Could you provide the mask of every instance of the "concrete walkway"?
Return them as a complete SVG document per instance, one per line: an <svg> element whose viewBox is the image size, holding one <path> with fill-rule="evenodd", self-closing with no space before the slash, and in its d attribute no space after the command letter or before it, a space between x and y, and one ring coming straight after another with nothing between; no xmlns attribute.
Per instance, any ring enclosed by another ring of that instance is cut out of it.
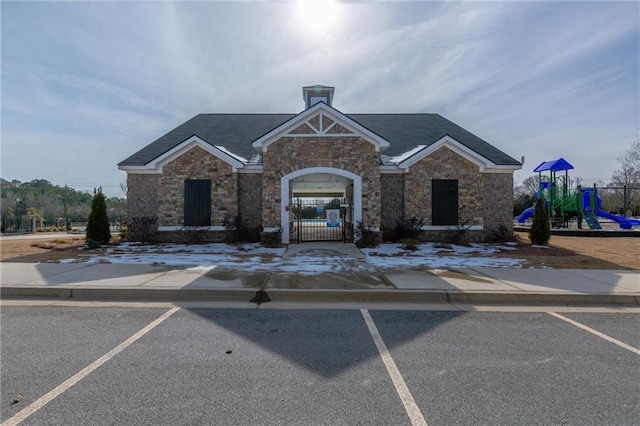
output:
<svg viewBox="0 0 640 426"><path fill-rule="evenodd" d="M339 258L340 266L336 271L311 274L277 271L244 272L240 270L202 269L188 269L164 266L91 263L0 263L0 290L2 298L48 297L93 300L206 301L243 301L378 302L498 304L553 304L640 305L640 271L614 270L466 268L450 269L404 268L377 268L366 262L365 257L353 244L326 244L320 245L291 244L283 257L283 262L290 261L293 266L297 256L328 257L333 263Z"/></svg>

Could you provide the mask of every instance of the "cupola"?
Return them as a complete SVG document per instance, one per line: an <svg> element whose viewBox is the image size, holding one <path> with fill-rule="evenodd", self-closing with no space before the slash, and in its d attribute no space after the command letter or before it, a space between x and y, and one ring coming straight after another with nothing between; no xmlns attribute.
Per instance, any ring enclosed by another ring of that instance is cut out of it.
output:
<svg viewBox="0 0 640 426"><path fill-rule="evenodd" d="M305 102L305 110L316 104L320 102L323 102L331 107L335 88L334 87L318 85L303 87L303 98Z"/></svg>

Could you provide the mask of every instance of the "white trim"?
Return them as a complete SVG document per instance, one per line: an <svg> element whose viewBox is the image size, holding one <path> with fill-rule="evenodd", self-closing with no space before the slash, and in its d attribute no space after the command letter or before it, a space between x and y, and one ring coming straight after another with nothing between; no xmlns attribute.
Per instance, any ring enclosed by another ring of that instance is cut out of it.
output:
<svg viewBox="0 0 640 426"><path fill-rule="evenodd" d="M322 173L343 176L353 181L353 218L354 224L362 220L362 177L346 170L324 167L313 167L295 171L286 175L281 178L281 203L280 207L281 213L282 243L288 244L290 235L289 222L289 213L288 209L290 198L289 194L290 190L290 180L300 176L311 174Z"/></svg>
<svg viewBox="0 0 640 426"><path fill-rule="evenodd" d="M404 174L405 170L401 169L396 166L385 165L381 165L380 168L380 174Z"/></svg>
<svg viewBox="0 0 640 426"><path fill-rule="evenodd" d="M244 168L238 170L238 173L243 174L259 174L263 173L263 166L261 165L253 165L249 166L245 166Z"/></svg>
<svg viewBox="0 0 640 426"><path fill-rule="evenodd" d="M522 165L498 165L493 168L489 168L482 171L483 173L492 174L509 173L513 173L514 171L522 169Z"/></svg>
<svg viewBox="0 0 640 426"><path fill-rule="evenodd" d="M118 166L119 170L127 171L125 172L128 174L161 174L161 171L154 169L148 169L144 166Z"/></svg>
<svg viewBox="0 0 640 426"><path fill-rule="evenodd" d="M277 232L282 228L278 227L265 227L264 229L263 227L263 232L268 232L266 233L273 232Z"/></svg>
<svg viewBox="0 0 640 426"><path fill-rule="evenodd" d="M421 227L421 230L426 231L437 231L450 230L454 230L460 227L464 228L465 230L480 231L484 230L483 225L470 225L472 226L464 225L425 225Z"/></svg>
<svg viewBox="0 0 640 426"><path fill-rule="evenodd" d="M398 166L408 172L410 167L414 164L443 147L447 148L479 167L479 171L482 172L486 169L492 169L497 167L497 165L474 151L468 148L453 138L447 135L446 135L429 146L425 146L421 149L417 151L407 159L399 163Z"/></svg>
<svg viewBox="0 0 640 426"><path fill-rule="evenodd" d="M182 230L186 228L196 228L201 229L207 231L225 231L225 226L221 226L217 225L219 226L201 226L197 227L183 226L159 226L158 229L159 232L166 232L177 231Z"/></svg>
<svg viewBox="0 0 640 426"><path fill-rule="evenodd" d="M197 136L193 135L178 145L143 166L119 166L120 170L130 171L135 173L144 170L150 171L152 173L162 173L163 166L176 159L196 146L201 148L212 155L228 163L232 168L232 172L236 172L245 166L246 160L231 153L224 148L212 145Z"/></svg>
<svg viewBox="0 0 640 426"><path fill-rule="evenodd" d="M252 146L262 152L266 152L269 145L284 136L295 137L343 137L348 136L352 137L357 136L361 137L370 143L374 145L376 153L389 147L389 142L385 139L369 130L340 112L324 103L320 102L302 112L288 121L259 138L252 143ZM304 135L294 134L288 135L289 132L313 118L316 115L320 115L320 133L312 135ZM346 129L353 132L353 134L327 134L322 124L322 116L326 116L334 122L337 122Z"/></svg>

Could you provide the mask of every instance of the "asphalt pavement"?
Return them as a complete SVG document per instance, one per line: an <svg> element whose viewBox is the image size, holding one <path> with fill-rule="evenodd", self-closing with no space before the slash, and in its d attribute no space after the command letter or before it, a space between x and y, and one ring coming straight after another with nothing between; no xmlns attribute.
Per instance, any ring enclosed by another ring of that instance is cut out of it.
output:
<svg viewBox="0 0 640 426"><path fill-rule="evenodd" d="M639 424L640 415L637 323L640 318L628 308L584 308L580 311L524 312L480 312L354 309L269 309L269 303L258 309L221 309L113 306L38 306L7 303L2 308L1 384L0 407L2 424L51 425L193 424L334 425L380 424L385 425L500 425L565 424L570 425Z"/></svg>

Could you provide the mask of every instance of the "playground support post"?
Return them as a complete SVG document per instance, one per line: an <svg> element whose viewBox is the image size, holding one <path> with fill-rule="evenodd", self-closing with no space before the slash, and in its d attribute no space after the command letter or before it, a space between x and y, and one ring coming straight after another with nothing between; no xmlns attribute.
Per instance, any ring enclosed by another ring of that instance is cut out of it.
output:
<svg viewBox="0 0 640 426"><path fill-rule="evenodd" d="M583 197L581 184L577 186L576 200L577 222L578 229L582 229L582 213Z"/></svg>

